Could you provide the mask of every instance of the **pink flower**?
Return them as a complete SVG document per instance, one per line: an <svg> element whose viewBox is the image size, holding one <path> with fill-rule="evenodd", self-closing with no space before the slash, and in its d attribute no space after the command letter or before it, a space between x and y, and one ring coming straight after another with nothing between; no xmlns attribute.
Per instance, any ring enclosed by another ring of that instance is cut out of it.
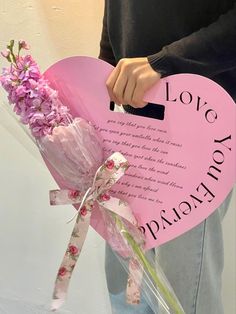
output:
<svg viewBox="0 0 236 314"><path fill-rule="evenodd" d="M103 201L107 201L110 200L110 196L107 194L105 193L100 195L100 199Z"/></svg>
<svg viewBox="0 0 236 314"><path fill-rule="evenodd" d="M24 87L26 86L20 85L16 88L15 93L17 97L17 98L21 98L25 96L27 92L26 88Z"/></svg>
<svg viewBox="0 0 236 314"><path fill-rule="evenodd" d="M32 101L32 109L34 109L36 111L43 113L44 115L48 115L51 114L52 110L52 106L50 102L44 101L40 100L42 99L37 98Z"/></svg>
<svg viewBox="0 0 236 314"><path fill-rule="evenodd" d="M29 79L26 83L26 86L30 89L36 89L38 85L38 82L37 81L33 79Z"/></svg>
<svg viewBox="0 0 236 314"><path fill-rule="evenodd" d="M9 93L12 88L12 81L10 73L10 70L6 68L3 68L2 75L0 77L0 82L5 90Z"/></svg>
<svg viewBox="0 0 236 314"><path fill-rule="evenodd" d="M73 245L70 245L68 250L72 255L76 255L79 251L77 247Z"/></svg>
<svg viewBox="0 0 236 314"><path fill-rule="evenodd" d="M107 169L112 170L114 168L115 164L113 160L111 159L112 160L107 160L106 164L105 165Z"/></svg>
<svg viewBox="0 0 236 314"><path fill-rule="evenodd" d="M4 51L1 51L1 55L6 58L8 58L10 55L10 50L8 49Z"/></svg>
<svg viewBox="0 0 236 314"><path fill-rule="evenodd" d="M30 55L20 57L17 61L17 64L18 78L23 81L26 81L30 79L36 79L36 80L40 79L41 76L38 65L37 64Z"/></svg>
<svg viewBox="0 0 236 314"><path fill-rule="evenodd" d="M40 121L38 124L37 122L35 123L30 124L30 128L32 133L35 138L40 138L52 133L52 127L49 126L45 123L40 124Z"/></svg>
<svg viewBox="0 0 236 314"><path fill-rule="evenodd" d="M60 276L64 276L66 274L67 270L65 267L61 267L58 272L59 277Z"/></svg>
<svg viewBox="0 0 236 314"><path fill-rule="evenodd" d="M82 216L86 216L87 214L87 210L86 206L83 206L80 210L80 215Z"/></svg>
<svg viewBox="0 0 236 314"><path fill-rule="evenodd" d="M40 138L52 133L53 129L58 126L65 126L69 124L72 118L67 107L62 105L58 97L58 93L50 87L48 82L41 74L38 65L30 55L23 56L13 55L16 62L11 61L11 65L8 69L3 69L3 73L0 77L0 82L4 89L7 91L10 104L14 104L14 110L20 117L21 122L24 124L28 124L34 137ZM24 49L30 49L24 40L19 41L19 50ZM13 54L13 52L7 52L1 54L7 58L8 53ZM14 47L14 41L11 41L10 47Z"/></svg>
<svg viewBox="0 0 236 314"><path fill-rule="evenodd" d="M22 49L29 50L30 48L30 46L25 42L27 41L21 40L19 42L19 48Z"/></svg>
<svg viewBox="0 0 236 314"><path fill-rule="evenodd" d="M76 199L80 194L81 193L77 190L70 190L68 193L68 197L73 200L74 199Z"/></svg>
<svg viewBox="0 0 236 314"><path fill-rule="evenodd" d="M16 91L16 90L12 88L9 92L8 99L11 105L12 104L17 103L19 98L18 96L17 98Z"/></svg>

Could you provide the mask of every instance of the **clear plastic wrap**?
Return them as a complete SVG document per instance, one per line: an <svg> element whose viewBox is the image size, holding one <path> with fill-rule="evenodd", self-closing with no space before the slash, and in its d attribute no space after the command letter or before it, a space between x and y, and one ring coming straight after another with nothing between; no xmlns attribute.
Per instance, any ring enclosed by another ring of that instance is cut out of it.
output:
<svg viewBox="0 0 236 314"><path fill-rule="evenodd" d="M117 215L114 215L108 212L104 212L104 218L109 224L107 231L113 239L112 244L113 251L127 273L128 275L128 281L126 291L126 301L131 304L137 304L140 302L140 298L143 297L154 313L168 313L172 314L177 313L184 313L183 309L180 304L174 292L160 267L156 261L155 256L151 251L147 252L143 249L142 240L142 236L137 231L137 229L130 228L129 223ZM124 256L118 251L122 248L121 252L129 251L129 256ZM115 246L118 242L120 247Z"/></svg>
<svg viewBox="0 0 236 314"><path fill-rule="evenodd" d="M9 95L9 102L14 105L14 111L21 117L20 122L29 126L32 135L50 171L60 186L60 190L51 191L50 198L52 205L67 204L73 204L77 210L75 224L64 257L57 275L53 297L52 310L58 310L65 300L71 276L82 249L91 220L96 221L98 231L109 244L129 276L127 284L127 302L138 305L141 293L154 312L160 308L162 313L185 314L172 289L160 268L153 259L146 256L144 248L145 239L132 212L132 208L124 201L111 196L108 192L125 173L129 163L118 151L105 160L101 141L95 130L89 122L77 117L73 118L68 108L61 103L56 92L51 88L38 71L37 65L29 55L22 59L14 55L13 51L14 41L8 47L10 53L6 54L11 64L11 68L5 71L1 79L1 83ZM28 49L24 42L19 43L20 49Z"/></svg>

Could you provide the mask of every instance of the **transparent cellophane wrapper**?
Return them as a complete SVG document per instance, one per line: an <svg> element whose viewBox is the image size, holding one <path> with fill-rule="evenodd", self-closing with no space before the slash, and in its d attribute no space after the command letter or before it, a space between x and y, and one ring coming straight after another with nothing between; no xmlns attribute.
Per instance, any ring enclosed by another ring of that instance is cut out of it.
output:
<svg viewBox="0 0 236 314"><path fill-rule="evenodd" d="M145 239L138 227L132 224L118 214L106 209L102 206L95 206L100 212L102 220L96 222L99 229L104 228L103 232L115 259L122 266L123 274L126 273L127 281L120 289L126 291L128 285L132 282L134 286L140 287L141 300L144 298L154 313L160 313L164 314L171 313L184 313L182 308L174 292L157 262L152 251L145 252L144 247L145 243ZM54 128L52 134L36 139L32 136L26 127L20 124L33 141L36 143L44 159L52 174L61 188L68 189L79 190L85 195L89 188L92 186L96 172L101 165L105 163L101 140L95 130L90 123L81 118L75 118L73 121L68 115L68 125L60 126ZM113 274L114 280L124 275L114 272L111 266L109 272ZM8 108L5 112L15 118ZM130 306L139 307L138 303ZM9 129L7 123L2 125ZM74 206L78 210L79 204ZM109 264L109 260L105 262Z"/></svg>
<svg viewBox="0 0 236 314"><path fill-rule="evenodd" d="M145 239L137 227L131 224L124 219L107 211L103 211L103 218L106 223L106 236L109 240L109 247L107 247L106 276L107 274L109 292L116 297L117 293L117 300L121 300L118 295L123 292L124 298L123 303L127 302L132 306L138 310L143 298L149 306L153 313L164 314L184 313L183 309L174 292L156 259L154 250L145 251L143 247ZM134 295L129 293L129 286L134 285ZM121 286L117 286L116 279ZM139 294L136 287L139 287ZM119 260L120 266L117 265ZM111 263L108 259L111 258ZM115 313L118 313L116 308ZM124 270L126 274L124 277ZM136 295L137 299L135 300Z"/></svg>

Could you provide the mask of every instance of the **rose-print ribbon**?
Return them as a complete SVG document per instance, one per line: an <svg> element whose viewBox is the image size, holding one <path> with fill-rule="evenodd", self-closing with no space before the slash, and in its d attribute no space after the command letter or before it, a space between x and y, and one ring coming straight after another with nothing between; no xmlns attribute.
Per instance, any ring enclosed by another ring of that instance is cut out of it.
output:
<svg viewBox="0 0 236 314"><path fill-rule="evenodd" d="M100 166L95 175L92 185L83 196L78 190L58 190L50 191L50 201L51 205L56 205L69 204L80 205L78 211L75 224L71 235L69 243L61 264L56 278L51 309L54 311L60 308L65 300L70 280L72 273L82 249L88 230L90 223L91 214L94 206L99 206L99 208L104 214L105 219L114 215L126 223L125 225L133 226L128 230L133 230L139 245L145 244L143 236L138 228L137 222L130 208L127 203L115 197L111 197L108 193L109 189L123 176L128 167L128 162L121 153L116 152L107 159L104 164ZM128 303L139 303L140 294L141 276L136 281L134 280L135 272L140 272L140 267L133 267L138 264L134 257L131 257L129 267L129 275L126 294ZM110 216L106 216L106 211L110 211ZM116 244L119 253L119 240ZM122 229L119 237L122 237ZM107 227L110 223L106 221ZM113 223L114 226L114 218Z"/></svg>

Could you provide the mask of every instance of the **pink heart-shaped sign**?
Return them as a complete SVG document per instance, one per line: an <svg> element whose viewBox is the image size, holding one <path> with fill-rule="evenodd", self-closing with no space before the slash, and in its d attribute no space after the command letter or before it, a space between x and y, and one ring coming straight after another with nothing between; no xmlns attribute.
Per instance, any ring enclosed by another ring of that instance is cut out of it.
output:
<svg viewBox="0 0 236 314"><path fill-rule="evenodd" d="M235 125L236 109L234 102L224 89L214 82L202 76L190 74L178 74L163 79L145 95L145 101L164 106L164 119L160 120L110 111L110 101L105 82L113 67L101 60L88 57L71 57L63 60L55 64L46 71L45 76L51 83L52 87L58 90L62 102L68 106L74 116L80 116L92 122L102 137L106 157L117 151L121 152L128 160L131 165L126 174L111 191L114 196L128 201L145 233L147 241L146 249L151 248L166 242L180 235L197 225L211 214L222 202L234 185L235 179ZM104 226L98 210L93 212L91 225L104 237Z"/></svg>

